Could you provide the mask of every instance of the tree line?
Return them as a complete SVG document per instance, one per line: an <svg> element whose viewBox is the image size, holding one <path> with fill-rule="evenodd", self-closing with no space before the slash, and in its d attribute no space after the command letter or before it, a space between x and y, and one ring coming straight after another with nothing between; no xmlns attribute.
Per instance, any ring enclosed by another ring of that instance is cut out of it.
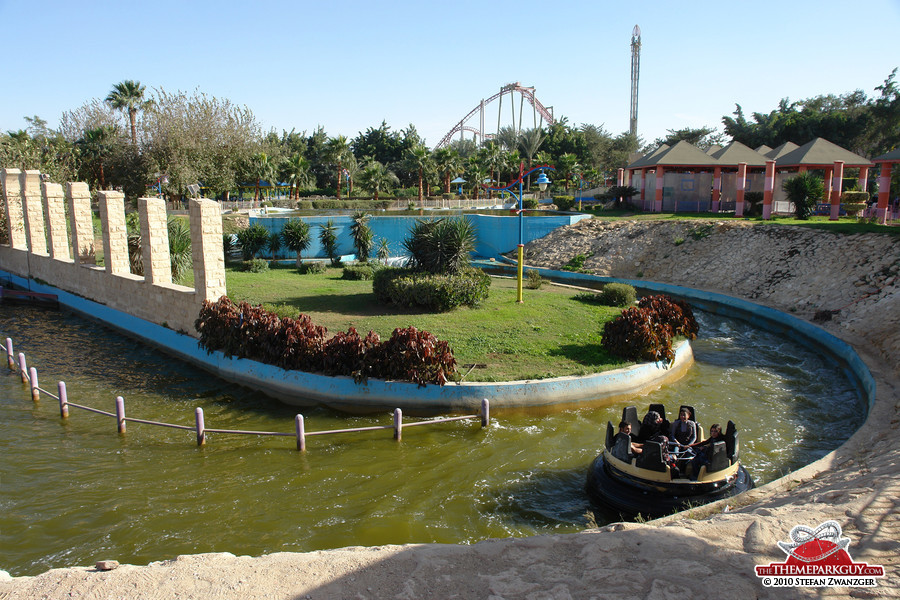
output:
<svg viewBox="0 0 900 600"><path fill-rule="evenodd" d="M645 146L640 138L624 133L613 135L598 124L571 125L565 117L541 128L516 130L508 126L480 146L470 139L458 139L441 149L430 149L412 124L394 131L385 121L353 137L329 136L322 126L311 132L263 130L250 109L200 92L148 91L140 82L128 80L115 84L104 99L95 99L62 115L59 129L52 129L38 116L26 117L27 129L0 133L0 166L40 170L55 181L87 181L92 189L121 189L131 199L147 195L185 196L189 185L200 184L205 196L227 199L240 190L258 199L269 184L279 184L293 199L304 196L393 195L419 198L456 191L455 178L464 179L463 192L478 197L486 181L500 187L517 179L520 162L527 167L552 163L554 187L561 190L602 184L628 163L639 149L646 151L660 144L686 140L703 148L730 138L755 148L763 144L774 147L788 140L800 145L820 136L868 158L895 148L900 142L900 95L893 71L871 99L862 90L839 95L828 95L792 102L785 98L770 113L753 113L748 120L739 104L732 116L723 116L724 134L713 128L669 130L667 136Z"/></svg>

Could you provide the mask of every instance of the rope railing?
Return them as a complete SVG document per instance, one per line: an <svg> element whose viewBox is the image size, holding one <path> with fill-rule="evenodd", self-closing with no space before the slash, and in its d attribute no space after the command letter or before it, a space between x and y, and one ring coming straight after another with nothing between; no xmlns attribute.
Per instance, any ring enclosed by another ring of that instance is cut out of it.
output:
<svg viewBox="0 0 900 600"><path fill-rule="evenodd" d="M11 338L6 338L6 350L9 370L20 372L22 382L30 387L33 402L38 402L42 394L59 402L61 419L69 418L69 409L73 408L117 419L118 433L125 434L127 422L196 432L197 444L203 446L206 442L206 434L248 435L286 437L296 437L298 451L306 451L306 437L325 435L393 429L395 440L402 440L402 428L466 420L480 419L482 428L489 427L489 400L482 399L481 408L479 414L435 418L426 420L403 423L401 408L396 408L393 412L393 425L385 425L314 431L306 432L304 418L300 413L295 416L295 432L256 431L248 430L206 428L203 409L199 407L195 408L195 426L174 424L125 416L125 399L121 396L116 396L116 412L110 412L68 401L66 386L63 381L58 381L58 393L54 394L40 387L36 368L27 366L25 354L20 352L16 361Z"/></svg>

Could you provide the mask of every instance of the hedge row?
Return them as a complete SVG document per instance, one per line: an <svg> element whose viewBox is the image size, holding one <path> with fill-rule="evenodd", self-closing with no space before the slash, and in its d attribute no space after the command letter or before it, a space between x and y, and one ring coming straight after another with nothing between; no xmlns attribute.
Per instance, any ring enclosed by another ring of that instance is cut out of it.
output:
<svg viewBox="0 0 900 600"><path fill-rule="evenodd" d="M461 305L476 306L488 298L491 278L479 269L466 269L453 274L438 275L420 272L404 268L385 268L375 271L373 282L373 292L379 302L410 308L421 308L433 311L444 312Z"/></svg>
<svg viewBox="0 0 900 600"><path fill-rule="evenodd" d="M362 338L353 327L328 339L326 328L313 324L309 316L301 314L298 318L280 318L275 314L245 302L235 305L226 295L215 302L204 301L195 326L200 335L200 346L209 352L221 351L228 357L245 358L291 370L351 376L359 383L371 378L409 381L422 385L429 383L444 385L456 372L456 361L447 342L439 340L430 333L413 327L395 329L390 339L383 343L374 331Z"/></svg>

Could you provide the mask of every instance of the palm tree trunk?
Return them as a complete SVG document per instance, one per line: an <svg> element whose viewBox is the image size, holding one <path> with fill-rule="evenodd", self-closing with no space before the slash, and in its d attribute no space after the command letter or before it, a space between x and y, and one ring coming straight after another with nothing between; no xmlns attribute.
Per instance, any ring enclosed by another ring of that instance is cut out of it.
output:
<svg viewBox="0 0 900 600"><path fill-rule="evenodd" d="M418 170L418 200L421 206L423 199L423 171L421 167Z"/></svg>
<svg viewBox="0 0 900 600"><path fill-rule="evenodd" d="M337 199L340 200L341 198L342 176L342 164L340 161L338 164L337 191Z"/></svg>
<svg viewBox="0 0 900 600"><path fill-rule="evenodd" d="M136 132L136 119L137 109L133 108L129 110L130 125L131 129L132 141L134 146L137 147Z"/></svg>

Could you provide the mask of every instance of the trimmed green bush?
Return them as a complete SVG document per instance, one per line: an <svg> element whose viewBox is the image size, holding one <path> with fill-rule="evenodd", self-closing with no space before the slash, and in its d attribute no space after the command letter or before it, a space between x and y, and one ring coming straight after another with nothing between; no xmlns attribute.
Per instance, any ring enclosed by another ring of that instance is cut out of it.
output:
<svg viewBox="0 0 900 600"><path fill-rule="evenodd" d="M444 312L461 305L476 306L488 297L491 280L488 275L477 269L466 269L453 274L436 275L404 268L384 268L377 271L373 280L373 293L380 302L410 308L417 308L440 312Z"/></svg>
<svg viewBox="0 0 900 600"><path fill-rule="evenodd" d="M298 269L299 274L318 274L326 272L327 268L326 264L322 262L309 262L307 263L303 263Z"/></svg>
<svg viewBox="0 0 900 600"><path fill-rule="evenodd" d="M562 195L564 196L554 196L553 201L554 203L560 211L569 211L573 209L575 205L575 196Z"/></svg>
<svg viewBox="0 0 900 600"><path fill-rule="evenodd" d="M269 262L264 259L258 259L258 258L243 262L243 270L245 271L254 273L265 272L269 270Z"/></svg>
<svg viewBox="0 0 900 600"><path fill-rule="evenodd" d="M598 297L599 303L607 306L618 307L625 307L633 305L636 299L636 291L634 287L628 284L616 283L610 283L605 285Z"/></svg>
<svg viewBox="0 0 900 600"><path fill-rule="evenodd" d="M372 264L359 264L357 265L348 265L343 267L342 279L347 280L373 280L376 270Z"/></svg>

